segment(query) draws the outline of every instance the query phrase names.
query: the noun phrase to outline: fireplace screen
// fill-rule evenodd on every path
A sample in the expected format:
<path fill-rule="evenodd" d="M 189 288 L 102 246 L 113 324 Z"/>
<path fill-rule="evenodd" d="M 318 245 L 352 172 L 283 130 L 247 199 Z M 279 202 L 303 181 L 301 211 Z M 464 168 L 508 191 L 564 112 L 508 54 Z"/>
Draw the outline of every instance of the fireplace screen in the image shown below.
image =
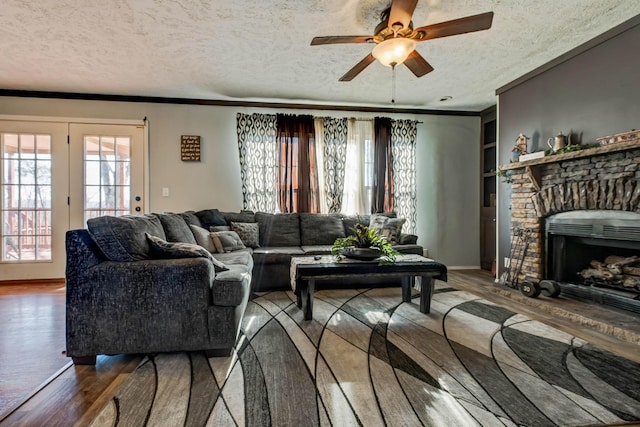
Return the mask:
<path fill-rule="evenodd" d="M 623 294 L 632 299 L 638 299 L 640 292 L 640 214 L 622 211 L 591 210 L 559 213 L 546 219 L 545 228 L 546 277 L 561 283 L 594 286 L 619 295 Z"/>

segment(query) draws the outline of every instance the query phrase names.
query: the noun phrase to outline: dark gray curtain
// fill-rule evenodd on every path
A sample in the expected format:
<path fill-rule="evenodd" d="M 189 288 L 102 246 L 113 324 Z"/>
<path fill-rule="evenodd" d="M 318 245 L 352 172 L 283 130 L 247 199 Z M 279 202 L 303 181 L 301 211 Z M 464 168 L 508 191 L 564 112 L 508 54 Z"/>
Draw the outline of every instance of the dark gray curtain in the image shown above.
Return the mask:
<path fill-rule="evenodd" d="M 374 213 L 393 211 L 395 206 L 394 196 L 391 137 L 391 119 L 386 117 L 376 117 L 374 120 L 374 157 L 373 180 L 373 188 L 371 212 Z"/>
<path fill-rule="evenodd" d="M 310 212 L 315 213 L 319 212 L 319 201 L 318 182 L 315 147 L 314 117 L 309 115 L 293 115 L 277 114 L 277 141 L 279 149 L 278 188 L 278 204 L 281 212 Z"/>

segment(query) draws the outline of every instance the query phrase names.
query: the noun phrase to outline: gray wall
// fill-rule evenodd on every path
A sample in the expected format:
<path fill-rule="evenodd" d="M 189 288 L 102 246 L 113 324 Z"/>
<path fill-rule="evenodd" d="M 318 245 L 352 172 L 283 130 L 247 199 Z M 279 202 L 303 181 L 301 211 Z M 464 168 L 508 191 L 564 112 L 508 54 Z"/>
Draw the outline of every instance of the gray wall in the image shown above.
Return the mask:
<path fill-rule="evenodd" d="M 274 113 L 278 112 L 370 118 L 376 114 L 370 113 L 307 110 L 303 111 L 192 105 L 0 97 L 0 115 L 51 116 L 71 118 L 114 119 L 148 119 L 150 134 L 149 149 L 150 211 L 178 211 L 216 207 L 222 210 L 239 210 L 242 206 L 241 186 L 236 133 L 236 112 Z M 479 155 L 478 144 L 480 129 L 480 117 L 395 114 L 378 114 L 395 118 L 414 119 L 422 122 L 418 128 L 417 155 L 417 176 L 418 208 L 417 231 L 419 243 L 429 250 L 429 256 L 450 266 L 479 267 Z M 179 141 L 182 134 L 200 135 L 202 147 L 201 162 L 184 162 L 180 160 Z M 170 188 L 170 197 L 162 197 L 162 187 Z"/>
<path fill-rule="evenodd" d="M 565 135 L 570 132 L 580 137 L 582 143 L 593 143 L 599 137 L 640 128 L 640 58 L 637 53 L 640 42 L 640 24 L 500 94 L 498 101 L 499 141 L 499 165 L 508 163 L 512 155 L 511 151 L 520 132 L 532 138 L 529 151 L 538 151 L 547 148 L 546 140 L 562 131 Z M 499 268 L 503 267 L 503 259 L 509 252 L 510 205 L 510 184 L 499 184 L 498 224 Z"/>

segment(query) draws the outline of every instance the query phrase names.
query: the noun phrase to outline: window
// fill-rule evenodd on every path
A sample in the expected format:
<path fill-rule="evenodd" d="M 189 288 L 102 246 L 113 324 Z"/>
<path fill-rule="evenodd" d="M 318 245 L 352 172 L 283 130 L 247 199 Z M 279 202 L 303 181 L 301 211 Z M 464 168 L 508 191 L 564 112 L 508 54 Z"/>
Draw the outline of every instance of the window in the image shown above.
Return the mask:
<path fill-rule="evenodd" d="M 2 189 L 2 202 L 1 206 L 3 227 L 2 261 L 51 260 L 51 242 L 52 232 L 51 219 L 52 213 L 51 168 L 51 135 L 30 133 L 1 133 Z"/>
<path fill-rule="evenodd" d="M 131 137 L 99 136 L 84 136 L 85 197 L 85 221 L 90 218 L 106 215 L 120 216 L 130 213 L 130 195 Z"/>

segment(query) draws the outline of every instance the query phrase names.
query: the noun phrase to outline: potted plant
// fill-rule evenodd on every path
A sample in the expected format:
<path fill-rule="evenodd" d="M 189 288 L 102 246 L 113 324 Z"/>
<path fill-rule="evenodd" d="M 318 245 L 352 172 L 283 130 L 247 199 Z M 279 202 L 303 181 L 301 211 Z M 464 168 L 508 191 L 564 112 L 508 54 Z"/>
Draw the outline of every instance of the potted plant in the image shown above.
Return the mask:
<path fill-rule="evenodd" d="M 357 223 L 353 228 L 354 234 L 346 237 L 336 239 L 332 246 L 331 253 L 336 256 L 337 260 L 341 260 L 343 256 L 361 260 L 372 260 L 380 257 L 380 263 L 395 263 L 396 256 L 401 254 L 393 248 L 391 243 L 383 236 L 382 236 L 374 229 Z"/>

